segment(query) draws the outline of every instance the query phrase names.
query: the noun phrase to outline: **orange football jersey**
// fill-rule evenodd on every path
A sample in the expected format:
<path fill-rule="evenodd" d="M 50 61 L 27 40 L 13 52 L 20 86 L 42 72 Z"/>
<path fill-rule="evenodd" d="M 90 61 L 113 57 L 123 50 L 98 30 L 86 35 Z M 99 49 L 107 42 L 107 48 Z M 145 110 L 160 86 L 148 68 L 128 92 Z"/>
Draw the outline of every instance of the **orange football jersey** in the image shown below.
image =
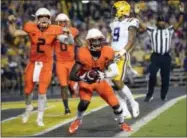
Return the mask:
<path fill-rule="evenodd" d="M 67 45 L 59 42 L 59 40 L 56 40 L 54 44 L 55 48 L 56 60 L 61 62 L 68 61 L 73 61 L 74 59 L 74 45 Z M 70 30 L 74 38 L 78 35 L 79 31 L 75 28 L 71 27 Z"/>
<path fill-rule="evenodd" d="M 81 47 L 78 52 L 77 61 L 81 63 L 83 65 L 81 70 L 80 72 L 82 73 L 88 71 L 92 69 L 97 69 L 101 71 L 104 71 L 107 67 L 109 63 L 113 60 L 114 56 L 114 52 L 112 48 L 108 46 L 103 46 L 103 48 L 102 48 L 100 57 L 96 60 L 94 60 L 88 48 L 86 47 Z"/>
<path fill-rule="evenodd" d="M 43 32 L 38 29 L 37 24 L 30 22 L 29 22 L 24 25 L 24 31 L 27 32 L 31 41 L 30 57 L 30 61 L 41 61 L 45 62 L 53 60 L 53 47 L 52 45 L 57 36 L 58 35 L 62 33 L 62 28 L 56 25 L 50 25 L 47 30 L 43 31 Z"/>

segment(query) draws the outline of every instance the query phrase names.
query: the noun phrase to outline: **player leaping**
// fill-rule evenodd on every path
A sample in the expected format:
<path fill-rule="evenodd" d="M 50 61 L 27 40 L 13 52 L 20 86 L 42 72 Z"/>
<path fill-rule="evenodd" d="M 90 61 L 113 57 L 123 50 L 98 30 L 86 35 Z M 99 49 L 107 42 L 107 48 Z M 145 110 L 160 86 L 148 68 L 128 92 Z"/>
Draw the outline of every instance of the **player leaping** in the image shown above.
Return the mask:
<path fill-rule="evenodd" d="M 36 22 L 27 22 L 24 26 L 23 30 L 17 30 L 15 26 L 15 18 L 13 15 L 9 16 L 9 30 L 11 35 L 15 37 L 20 36 L 29 36 L 31 43 L 31 47 L 30 52 L 29 61 L 25 70 L 24 77 L 24 82 L 25 102 L 26 106 L 25 113 L 22 119 L 23 123 L 26 123 L 28 121 L 30 114 L 33 109 L 33 107 L 31 103 L 32 97 L 32 93 L 34 86 L 34 84 L 38 82 L 39 83 L 38 96 L 38 114 L 37 119 L 36 121 L 38 126 L 44 126 L 43 120 L 44 108 L 46 100 L 46 92 L 50 82 L 52 74 L 53 53 L 53 49 L 52 44 L 55 40 L 55 39 L 59 39 L 62 42 L 68 44 L 73 44 L 74 42 L 73 38 L 71 34 L 67 35 L 62 34 L 62 28 L 59 26 L 55 25 L 51 25 L 51 14 L 49 10 L 45 8 L 41 8 L 37 10 L 35 14 Z"/>
<path fill-rule="evenodd" d="M 112 40 L 111 45 L 115 52 L 116 56 L 119 73 L 120 74 L 112 79 L 116 90 L 118 94 L 120 99 L 123 99 L 124 102 L 127 97 L 127 99 L 130 103 L 130 105 L 132 109 L 132 113 L 135 118 L 139 115 L 139 104 L 135 101 L 129 88 L 125 85 L 124 86 L 124 81 L 127 64 L 130 57 L 129 52 L 132 47 L 135 40 L 137 27 L 138 29 L 139 27 L 139 22 L 137 19 L 133 18 L 129 18 L 130 14 L 130 5 L 125 1 L 119 1 L 114 3 L 113 8 L 113 13 L 115 17 L 114 21 L 110 24 L 111 32 L 112 30 Z M 128 110 L 126 108 L 127 114 L 131 116 Z M 125 109 L 126 105 L 124 105 Z M 127 102 L 123 103 L 126 104 L 126 103 Z"/>

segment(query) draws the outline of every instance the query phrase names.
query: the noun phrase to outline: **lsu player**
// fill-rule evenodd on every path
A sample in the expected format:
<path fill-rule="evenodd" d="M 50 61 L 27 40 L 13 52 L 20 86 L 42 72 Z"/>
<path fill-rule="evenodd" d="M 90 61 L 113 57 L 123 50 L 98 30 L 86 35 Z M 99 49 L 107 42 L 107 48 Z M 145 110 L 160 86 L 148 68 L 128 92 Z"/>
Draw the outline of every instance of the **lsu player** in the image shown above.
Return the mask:
<path fill-rule="evenodd" d="M 130 5 L 125 1 L 118 1 L 114 3 L 113 8 L 113 13 L 115 17 L 114 21 L 110 24 L 110 26 L 112 33 L 112 40 L 111 45 L 114 51 L 116 56 L 119 73 L 119 75 L 114 77 L 112 80 L 114 87 L 117 92 L 119 96 L 119 100 L 123 102 L 123 107 L 125 111 L 126 109 L 126 114 L 127 118 L 131 118 L 131 115 L 127 108 L 126 102 L 126 98 L 128 100 L 132 109 L 132 113 L 135 118 L 139 115 L 139 104 L 135 101 L 129 88 L 125 85 L 124 86 L 124 81 L 126 69 L 127 64 L 130 57 L 129 52 L 132 47 L 135 40 L 137 27 L 138 29 L 139 27 L 139 22 L 137 19 L 133 18 L 129 18 L 130 14 Z"/>
<path fill-rule="evenodd" d="M 46 92 L 52 77 L 53 49 L 52 45 L 55 40 L 57 39 L 62 42 L 65 43 L 69 44 L 73 44 L 74 42 L 73 38 L 71 34 L 67 35 L 62 34 L 62 28 L 59 26 L 55 25 L 51 25 L 51 14 L 49 10 L 45 8 L 40 8 L 36 11 L 35 16 L 36 19 L 35 22 L 29 22 L 25 23 L 23 30 L 19 30 L 15 28 L 15 17 L 12 15 L 9 16 L 9 31 L 11 35 L 15 37 L 20 36 L 29 36 L 29 38 L 31 42 L 29 61 L 25 70 L 24 75 L 24 83 L 25 103 L 26 105 L 25 114 L 23 115 L 22 122 L 25 123 L 28 121 L 30 115 L 32 110 L 33 110 L 33 107 L 31 103 L 32 97 L 32 93 L 34 86 L 35 83 L 39 83 L 38 94 L 38 114 L 36 122 L 38 126 L 44 126 L 43 120 L 44 108 L 46 100 Z"/>
<path fill-rule="evenodd" d="M 75 44 L 75 45 L 68 45 L 60 42 L 57 40 L 54 44 L 55 48 L 56 60 L 56 71 L 61 88 L 61 95 L 63 102 L 65 110 L 65 114 L 69 114 L 70 112 L 70 110 L 68 104 L 68 84 L 71 88 L 72 91 L 73 89 L 72 87 L 74 86 L 75 82 L 69 81 L 69 75 L 75 60 L 74 61 L 75 53 L 74 55 L 75 50 L 75 46 L 78 47 L 82 45 L 82 43 L 80 39 L 79 38 L 79 31 L 75 28 L 70 26 L 70 20 L 66 14 L 61 13 L 59 14 L 58 14 L 55 20 L 57 25 L 61 26 L 63 28 L 63 32 L 68 34 L 70 31 L 73 36 L 75 41 Z"/>
<path fill-rule="evenodd" d="M 117 69 L 117 65 L 113 63 L 114 53 L 114 52 L 110 46 L 104 45 L 104 41 L 105 37 L 104 36 L 99 30 L 94 28 L 89 30 L 87 35 L 86 38 L 87 44 L 88 42 L 87 47 L 81 47 L 78 52 L 77 57 L 76 63 L 74 65 L 70 74 L 70 79 L 79 83 L 79 87 L 80 101 L 78 107 L 77 120 L 73 121 L 69 128 L 69 133 L 75 133 L 81 124 L 82 123 L 83 115 L 87 108 L 90 103 L 93 92 L 96 91 L 110 106 L 113 109 L 114 113 L 118 119 L 121 130 L 126 131 L 131 131 L 131 128 L 125 123 L 124 122 L 124 116 L 122 115 L 123 111 L 121 107 L 115 94 L 114 93 L 112 88 L 105 79 L 110 77 L 115 76 Z M 90 79 L 89 74 L 88 72 L 92 70 L 96 70 L 98 74 L 98 79 L 93 79 L 95 80 Z M 111 71 L 106 72 L 107 68 Z"/>

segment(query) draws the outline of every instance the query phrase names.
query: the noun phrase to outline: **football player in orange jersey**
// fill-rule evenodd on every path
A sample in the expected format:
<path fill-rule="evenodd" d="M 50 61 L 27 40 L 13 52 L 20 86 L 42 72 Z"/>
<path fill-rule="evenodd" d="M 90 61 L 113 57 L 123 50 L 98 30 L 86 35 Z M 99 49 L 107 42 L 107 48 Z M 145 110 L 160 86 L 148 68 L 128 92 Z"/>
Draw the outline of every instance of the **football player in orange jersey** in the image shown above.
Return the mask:
<path fill-rule="evenodd" d="M 34 22 L 27 22 L 24 26 L 23 30 L 20 30 L 16 29 L 15 24 L 15 18 L 13 15 L 9 16 L 9 31 L 11 35 L 15 37 L 20 36 L 29 36 L 31 43 L 30 55 L 29 59 L 29 63 L 28 63 L 24 73 L 24 85 L 25 99 L 26 109 L 22 119 L 23 123 L 25 123 L 28 121 L 30 114 L 33 109 L 33 107 L 31 103 L 32 97 L 32 93 L 34 86 L 35 83 L 39 83 L 38 96 L 38 114 L 36 122 L 38 126 L 44 126 L 43 119 L 44 110 L 44 106 L 46 101 L 46 92 L 50 82 L 52 74 L 53 53 L 53 49 L 52 45 L 55 40 L 57 39 L 62 42 L 68 44 L 73 44 L 74 42 L 73 37 L 70 32 L 68 35 L 62 34 L 63 33 L 62 28 L 56 25 L 51 25 L 51 14 L 49 10 L 45 8 L 40 8 L 36 11 L 35 15 L 36 21 Z"/>
<path fill-rule="evenodd" d="M 63 32 L 69 34 L 67 33 L 71 32 L 74 38 L 75 42 L 75 45 L 70 45 L 65 44 L 58 41 L 57 40 L 54 44 L 55 48 L 56 60 L 56 71 L 58 79 L 60 83 L 61 89 L 61 95 L 64 106 L 65 111 L 65 115 L 70 113 L 70 110 L 68 105 L 68 84 L 73 84 L 73 82 L 70 82 L 69 79 L 69 75 L 75 60 L 75 53 L 74 55 L 75 50 L 75 46 L 78 47 L 82 45 L 81 41 L 78 36 L 79 32 L 76 28 L 70 26 L 70 20 L 66 14 L 61 13 L 59 14 L 58 14 L 55 20 L 57 25 L 61 26 L 63 28 Z M 69 86 L 73 86 L 74 85 L 69 85 Z M 71 89 L 73 89 L 72 87 Z"/>
<path fill-rule="evenodd" d="M 80 101 L 78 107 L 77 119 L 71 123 L 70 127 L 69 128 L 69 133 L 75 133 L 81 124 L 82 123 L 83 115 L 89 104 L 94 91 L 96 91 L 110 106 L 113 109 L 114 113 L 118 119 L 121 130 L 126 131 L 131 131 L 131 129 L 124 121 L 123 111 L 120 105 L 116 96 L 113 91 L 112 87 L 109 84 L 105 79 L 105 78 L 109 78 L 114 76 L 118 74 L 117 72 L 116 74 L 117 69 L 117 65 L 113 62 L 114 54 L 114 52 L 110 46 L 104 45 L 104 41 L 105 37 L 104 36 L 99 30 L 94 28 L 89 30 L 86 39 L 88 43 L 88 47 L 81 47 L 78 52 L 77 57 L 76 63 L 74 65 L 70 74 L 70 79 L 79 83 L 79 87 Z M 98 73 L 97 74 L 97 79 L 91 76 L 95 74 L 94 72 Z M 108 71 L 104 71 L 107 70 L 108 68 Z"/>

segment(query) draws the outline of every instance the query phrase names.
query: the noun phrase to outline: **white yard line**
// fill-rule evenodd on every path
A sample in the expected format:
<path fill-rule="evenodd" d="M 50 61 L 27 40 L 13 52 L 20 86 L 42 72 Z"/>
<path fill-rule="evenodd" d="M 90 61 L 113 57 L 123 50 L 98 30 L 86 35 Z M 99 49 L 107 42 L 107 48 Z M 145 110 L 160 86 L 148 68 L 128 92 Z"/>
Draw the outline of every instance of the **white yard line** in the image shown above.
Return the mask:
<path fill-rule="evenodd" d="M 69 119 L 65 121 L 64 121 L 61 123 L 56 125 L 41 132 L 37 133 L 32 136 L 35 136 L 42 135 L 51 131 L 58 128 L 71 122 L 77 118 L 75 117 Z M 90 111 L 85 113 L 84 116 L 86 116 L 94 112 L 96 112 L 108 106 L 106 103 L 105 105 L 101 106 Z M 143 97 L 145 95 L 139 94 L 141 95 L 137 95 L 137 97 L 135 94 L 135 98 Z"/>
<path fill-rule="evenodd" d="M 24 114 L 22 114 L 12 117 L 9 118 L 2 121 L 0 122 L 2 123 L 15 119 L 22 116 Z M 54 107 L 56 106 L 50 106 L 46 108 L 44 109 L 46 110 Z M 33 110 L 35 111 L 32 111 L 31 116 L 32 114 L 37 112 L 37 110 Z"/>
<path fill-rule="evenodd" d="M 77 118 L 75 117 L 72 118 L 67 120 L 62 122 L 62 123 L 56 125 L 41 132 L 37 133 L 31 136 L 35 136 L 42 135 L 53 130 L 58 128 L 71 122 Z M 84 116 L 88 115 L 92 113 L 100 110 L 108 106 L 106 103 L 105 105 L 101 106 L 90 111 L 85 113 Z"/>
<path fill-rule="evenodd" d="M 186 98 L 186 95 L 182 96 L 181 96 L 177 98 L 173 99 L 169 101 L 165 104 L 159 108 L 158 108 L 155 110 L 146 115 L 145 117 L 141 118 L 137 121 L 131 126 L 133 130 L 133 132 L 127 133 L 125 132 L 121 132 L 114 136 L 114 137 L 125 136 L 126 136 L 126 137 L 131 135 L 136 132 L 142 127 L 155 118 L 163 112 L 170 108 L 171 107 L 175 104 L 182 99 Z"/>

